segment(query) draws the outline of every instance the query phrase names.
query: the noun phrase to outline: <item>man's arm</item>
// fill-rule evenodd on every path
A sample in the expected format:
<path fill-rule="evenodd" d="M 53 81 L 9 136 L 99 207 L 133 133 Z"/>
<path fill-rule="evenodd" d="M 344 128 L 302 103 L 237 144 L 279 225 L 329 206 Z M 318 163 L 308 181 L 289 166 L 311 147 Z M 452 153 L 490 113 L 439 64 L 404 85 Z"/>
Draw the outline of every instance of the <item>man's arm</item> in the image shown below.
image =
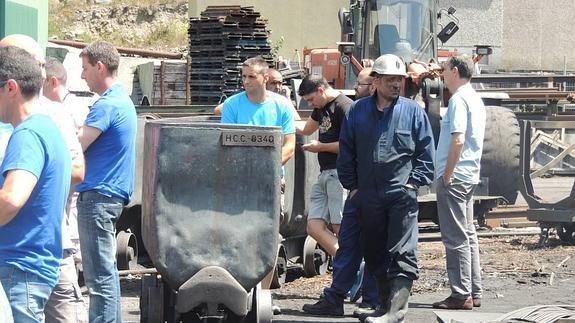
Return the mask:
<path fill-rule="evenodd" d="M 319 129 L 319 123 L 315 120 L 310 117 L 309 116 L 305 123 L 304 125 L 303 122 L 297 122 L 295 123 L 296 131 L 297 134 L 308 136 L 312 134 Z"/>
<path fill-rule="evenodd" d="M 215 116 L 221 116 L 222 114 L 223 107 L 223 103 L 222 103 L 218 105 L 214 108 L 214 112 L 213 110 Z"/>
<path fill-rule="evenodd" d="M 6 225 L 13 219 L 29 198 L 37 182 L 36 176 L 29 171 L 16 169 L 7 172 L 4 184 L 0 191 L 0 225 Z"/>
<path fill-rule="evenodd" d="M 85 170 L 85 160 L 82 152 L 75 152 L 74 156 L 72 157 L 72 161 L 71 184 L 70 189 L 73 190 L 75 185 L 82 182 L 84 180 Z"/>
<path fill-rule="evenodd" d="M 317 140 L 313 140 L 309 143 L 301 146 L 303 149 L 307 151 L 316 153 L 321 152 L 329 152 L 337 154 L 339 153 L 339 141 L 328 143 L 323 143 Z"/>
<path fill-rule="evenodd" d="M 355 134 L 353 116 L 353 109 L 350 109 L 344 119 L 341 128 L 339 142 L 339 152 L 337 160 L 337 170 L 339 179 L 343 187 L 351 191 L 355 191 L 358 187 L 357 178 L 357 157 L 355 143 Z"/>
<path fill-rule="evenodd" d="M 432 130 L 427 116 L 423 110 L 418 109 L 416 116 L 417 119 L 415 123 L 417 129 L 415 129 L 415 150 L 413 158 L 413 168 L 407 184 L 410 184 L 416 187 L 416 188 L 423 185 L 429 185 L 433 181 L 434 171 L 433 157 L 435 152 L 435 147 Z"/>
<path fill-rule="evenodd" d="M 464 146 L 465 140 L 465 134 L 457 132 L 452 134 L 450 145 L 448 151 L 448 156 L 446 165 L 445 170 L 443 176 L 443 182 L 447 185 L 451 183 L 455 167 L 459 159 Z"/>
<path fill-rule="evenodd" d="M 287 134 L 283 136 L 282 151 L 282 165 L 283 165 L 294 155 L 295 149 L 295 143 L 296 141 L 295 134 L 291 133 L 293 134 Z"/>
<path fill-rule="evenodd" d="M 86 151 L 89 146 L 97 139 L 102 132 L 100 129 L 93 127 L 85 125 L 83 125 L 80 129 L 78 133 L 78 140 L 79 140 L 82 147 L 82 151 Z"/>

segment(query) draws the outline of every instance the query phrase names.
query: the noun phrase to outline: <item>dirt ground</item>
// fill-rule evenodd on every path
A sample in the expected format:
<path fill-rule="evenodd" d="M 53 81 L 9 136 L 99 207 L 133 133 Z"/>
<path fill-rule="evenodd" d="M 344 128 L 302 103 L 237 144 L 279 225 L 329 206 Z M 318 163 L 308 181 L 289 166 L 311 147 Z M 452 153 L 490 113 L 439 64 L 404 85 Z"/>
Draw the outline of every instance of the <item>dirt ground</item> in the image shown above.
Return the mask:
<path fill-rule="evenodd" d="M 482 307 L 473 312 L 505 313 L 528 306 L 558 304 L 571 305 L 575 304 L 575 246 L 565 246 L 556 238 L 552 236 L 548 247 L 538 247 L 538 236 L 515 236 L 500 238 L 480 238 L 480 251 L 485 292 Z M 445 270 L 444 248 L 441 242 L 421 242 L 419 246 L 420 279 L 414 283 L 407 322 L 436 322 L 436 316 L 431 308 L 431 303 L 445 298 L 450 293 Z M 350 315 L 356 307 L 352 304 L 345 304 L 346 318 L 321 318 L 305 316 L 301 309 L 302 304 L 315 302 L 324 287 L 331 283 L 331 274 L 323 277 L 309 278 L 299 278 L 274 291 L 275 303 L 282 308 L 284 315 L 276 316 L 273 322 L 356 322 Z"/>
<path fill-rule="evenodd" d="M 571 305 L 575 304 L 575 246 L 564 245 L 552 234 L 548 247 L 538 247 L 538 235 L 530 236 L 514 236 L 491 238 L 480 238 L 480 250 L 485 292 L 482 307 L 472 313 L 507 313 L 527 306 L 556 304 Z M 421 275 L 419 280 L 415 282 L 407 319 L 408 322 L 437 322 L 436 315 L 430 304 L 447 296 L 449 291 L 445 269 L 444 249 L 441 242 L 420 242 L 419 247 L 420 271 Z M 315 317 L 307 315 L 300 310 L 303 304 L 315 302 L 323 289 L 331 283 L 331 274 L 310 278 L 298 277 L 301 271 L 295 266 L 290 269 L 290 276 L 296 276 L 294 280 L 273 291 L 274 303 L 282 308 L 282 314 L 274 317 L 274 322 L 283 323 L 308 322 L 357 322 L 356 318 L 350 317 L 356 305 L 349 303 L 345 305 L 346 316 L 342 318 Z M 124 322 L 139 322 L 139 277 L 131 277 L 122 281 L 122 305 Z"/>

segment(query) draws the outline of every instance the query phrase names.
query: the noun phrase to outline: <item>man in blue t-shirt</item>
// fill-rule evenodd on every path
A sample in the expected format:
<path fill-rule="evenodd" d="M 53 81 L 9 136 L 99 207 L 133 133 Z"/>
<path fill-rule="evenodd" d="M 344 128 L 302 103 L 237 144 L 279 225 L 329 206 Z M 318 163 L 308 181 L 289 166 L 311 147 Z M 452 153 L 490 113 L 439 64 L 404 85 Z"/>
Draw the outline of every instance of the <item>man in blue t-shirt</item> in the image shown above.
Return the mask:
<path fill-rule="evenodd" d="M 481 98 L 471 86 L 470 81 L 473 71 L 473 63 L 469 55 L 452 56 L 444 63 L 442 75 L 446 86 L 452 95 L 449 101 L 448 109 L 441 121 L 440 135 L 436 153 L 436 166 L 438 179 L 436 187 L 438 214 L 442 238 L 446 251 L 447 272 L 451 289 L 451 295 L 442 301 L 433 303 L 433 308 L 448 309 L 463 309 L 470 310 L 481 305 L 482 289 L 478 240 L 473 219 L 473 192 L 480 179 L 480 167 L 486 119 L 485 107 Z"/>
<path fill-rule="evenodd" d="M 283 96 L 270 91 L 266 90 L 266 83 L 268 79 L 268 64 L 264 59 L 258 56 L 246 60 L 242 66 L 242 80 L 245 91 L 232 96 L 224 102 L 221 123 L 266 126 L 276 126 L 281 127 L 283 136 L 282 145 L 282 156 L 281 161 L 283 166 L 294 154 L 295 150 L 295 131 L 293 109 L 290 101 Z M 262 287 L 267 289 L 270 286 L 274 271 L 273 269 L 262 281 Z M 274 312 L 277 313 L 278 309 L 274 307 Z"/>
<path fill-rule="evenodd" d="M 38 114 L 31 115 L 31 111 L 35 110 L 42 85 L 42 72 L 36 59 L 25 50 L 12 46 L 1 46 L 0 54 L 0 121 L 9 123 L 14 127 L 0 170 L 0 270 L 0 280 L 8 297 L 15 322 L 43 322 L 44 305 L 58 279 L 58 270 L 62 254 L 62 216 L 70 187 L 71 169 L 71 158 L 61 133 L 49 116 Z"/>
<path fill-rule="evenodd" d="M 89 322 L 121 322 L 120 289 L 118 272 L 116 267 L 115 240 L 116 223 L 124 207 L 130 200 L 134 186 L 135 156 L 135 143 L 137 124 L 135 108 L 129 96 L 118 82 L 117 73 L 120 55 L 112 44 L 102 41 L 97 41 L 84 48 L 80 55 L 82 62 L 82 77 L 92 91 L 97 93 L 101 96 L 93 105 L 78 135 L 81 144 L 85 154 L 86 170 L 84 181 L 76 186 L 76 190 L 80 193 L 77 202 L 79 231 L 81 252 L 84 256 L 83 261 L 84 276 L 90 295 Z"/>

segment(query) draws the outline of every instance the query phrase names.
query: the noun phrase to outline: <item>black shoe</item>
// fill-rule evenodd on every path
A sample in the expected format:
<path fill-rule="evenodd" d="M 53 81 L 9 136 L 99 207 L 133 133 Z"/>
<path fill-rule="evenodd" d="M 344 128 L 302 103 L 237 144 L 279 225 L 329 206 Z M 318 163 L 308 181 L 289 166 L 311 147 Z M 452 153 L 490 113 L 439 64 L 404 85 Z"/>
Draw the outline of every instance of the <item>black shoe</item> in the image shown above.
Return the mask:
<path fill-rule="evenodd" d="M 363 302 L 359 304 L 357 309 L 355 309 L 353 313 L 353 317 L 359 318 L 362 314 L 374 312 L 373 311 L 377 308 L 366 302 Z"/>
<path fill-rule="evenodd" d="M 344 314 L 343 306 L 339 306 L 332 304 L 323 298 L 320 298 L 320 300 L 314 304 L 307 304 L 303 305 L 303 311 L 309 314 L 321 316 L 343 316 Z"/>
<path fill-rule="evenodd" d="M 361 308 L 354 311 L 353 316 L 359 319 L 360 322 L 364 322 L 368 317 L 377 317 L 381 316 L 385 314 L 385 312 L 382 307 L 377 306 L 379 307 L 373 307 L 361 309 Z"/>

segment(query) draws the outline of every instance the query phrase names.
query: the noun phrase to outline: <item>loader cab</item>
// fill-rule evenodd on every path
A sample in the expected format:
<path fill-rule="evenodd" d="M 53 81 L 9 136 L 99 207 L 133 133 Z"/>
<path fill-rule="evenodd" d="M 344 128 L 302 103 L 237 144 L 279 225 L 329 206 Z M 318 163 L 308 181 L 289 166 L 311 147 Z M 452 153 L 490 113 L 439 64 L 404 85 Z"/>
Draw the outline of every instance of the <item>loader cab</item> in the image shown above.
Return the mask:
<path fill-rule="evenodd" d="M 438 5 L 437 0 L 358 0 L 352 2 L 349 14 L 353 30 L 348 39 L 356 44 L 354 54 L 357 57 L 374 59 L 384 54 L 394 54 L 400 57 L 406 62 L 410 62 L 414 59 L 428 61 L 436 56 L 437 49 L 436 32 Z"/>

